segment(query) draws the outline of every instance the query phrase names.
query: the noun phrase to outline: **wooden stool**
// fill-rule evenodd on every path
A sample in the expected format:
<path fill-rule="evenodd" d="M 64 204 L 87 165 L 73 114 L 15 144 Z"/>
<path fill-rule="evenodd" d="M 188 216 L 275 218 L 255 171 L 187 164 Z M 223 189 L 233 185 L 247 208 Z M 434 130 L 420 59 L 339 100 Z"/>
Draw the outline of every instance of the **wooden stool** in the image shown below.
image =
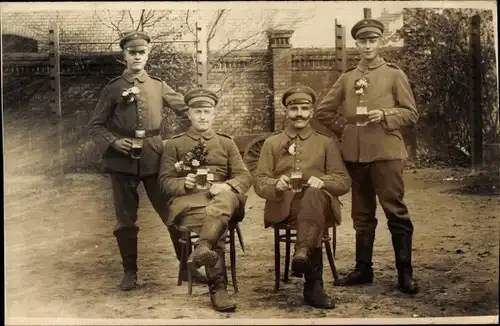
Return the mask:
<path fill-rule="evenodd" d="M 278 291 L 280 286 L 280 243 L 285 242 L 285 257 L 284 282 L 288 281 L 291 250 L 291 244 L 296 242 L 296 232 L 292 233 L 291 231 L 296 231 L 296 228 L 292 228 L 287 222 L 283 223 L 278 223 L 274 225 L 275 264 L 275 291 Z M 339 277 L 336 269 L 334 260 L 336 248 L 336 226 L 333 226 L 332 239 L 329 235 L 329 228 L 325 228 L 325 230 L 322 241 L 325 247 L 330 267 L 333 275 L 334 281 L 338 279 Z M 286 234 L 280 234 L 280 230 L 284 230 Z M 333 252 L 329 241 L 332 240 Z"/>
<path fill-rule="evenodd" d="M 199 238 L 199 235 L 193 233 L 188 228 L 181 226 L 176 226 L 181 233 L 181 237 L 179 240 L 182 246 L 181 259 L 179 266 L 178 280 L 177 284 L 178 286 L 182 285 L 182 280 L 181 276 L 183 268 L 188 270 L 188 294 L 192 295 L 192 289 L 193 279 L 191 271 L 187 266 L 187 260 L 193 247 L 193 240 Z M 239 292 L 236 279 L 236 255 L 235 230 L 239 238 L 241 247 L 244 253 L 244 246 L 241 231 L 238 223 L 233 226 L 229 226 L 227 238 L 225 243 L 230 245 L 230 259 L 232 283 L 234 288 L 235 294 Z M 227 270 L 225 270 L 226 278 L 227 280 Z"/>

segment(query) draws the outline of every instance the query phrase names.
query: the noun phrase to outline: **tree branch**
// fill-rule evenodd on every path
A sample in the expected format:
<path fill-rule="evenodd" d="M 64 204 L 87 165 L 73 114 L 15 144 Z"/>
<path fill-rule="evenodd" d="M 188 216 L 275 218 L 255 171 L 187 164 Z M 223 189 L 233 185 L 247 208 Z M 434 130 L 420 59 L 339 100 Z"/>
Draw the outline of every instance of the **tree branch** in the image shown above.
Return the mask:
<path fill-rule="evenodd" d="M 218 26 L 218 24 L 220 20 L 224 15 L 225 11 L 225 9 L 222 9 L 217 11 L 215 19 L 215 22 L 211 25 L 209 33 L 207 35 L 207 43 L 211 41 L 215 36 L 216 34 L 216 30 Z"/>

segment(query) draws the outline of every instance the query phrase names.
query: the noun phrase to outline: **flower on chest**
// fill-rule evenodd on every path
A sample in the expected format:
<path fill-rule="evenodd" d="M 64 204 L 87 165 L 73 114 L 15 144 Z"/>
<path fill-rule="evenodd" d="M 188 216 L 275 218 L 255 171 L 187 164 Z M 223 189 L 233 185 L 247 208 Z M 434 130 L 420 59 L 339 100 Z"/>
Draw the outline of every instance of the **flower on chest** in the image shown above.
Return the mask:
<path fill-rule="evenodd" d="M 208 152 L 207 147 L 205 142 L 200 139 L 193 148 L 185 152 L 179 161 L 175 163 L 175 169 L 179 172 L 185 171 L 188 172 L 193 171 L 199 168 L 208 164 L 207 155 L 208 157 Z"/>
<path fill-rule="evenodd" d="M 365 90 L 369 85 L 368 79 L 365 77 L 361 77 L 363 78 L 356 79 L 354 83 L 354 90 L 356 94 L 360 95 L 364 95 Z"/>
<path fill-rule="evenodd" d="M 130 103 L 135 101 L 140 92 L 139 88 L 137 86 L 133 86 L 133 87 L 126 89 L 123 90 L 121 95 L 124 102 L 126 103 Z"/>

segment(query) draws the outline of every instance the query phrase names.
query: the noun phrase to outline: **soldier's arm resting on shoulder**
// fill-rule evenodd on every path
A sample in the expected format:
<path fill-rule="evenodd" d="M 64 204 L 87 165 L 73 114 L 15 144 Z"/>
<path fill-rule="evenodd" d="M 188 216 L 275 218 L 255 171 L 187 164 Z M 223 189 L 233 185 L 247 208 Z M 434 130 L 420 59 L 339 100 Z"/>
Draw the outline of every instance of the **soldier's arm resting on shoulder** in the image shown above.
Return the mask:
<path fill-rule="evenodd" d="M 341 196 L 347 193 L 351 187 L 352 181 L 347 169 L 344 163 L 338 142 L 337 140 L 330 138 L 326 145 L 326 160 L 325 164 L 326 170 L 326 175 L 320 178 L 325 182 L 324 189 L 334 196 Z"/>
<path fill-rule="evenodd" d="M 397 104 L 397 108 L 384 108 L 380 109 L 384 112 L 384 118 L 382 124 L 387 131 L 399 129 L 402 127 L 408 127 L 416 124 L 418 120 L 419 116 L 416 106 L 415 99 L 406 75 L 402 70 L 398 69 L 395 73 L 395 78 L 393 88 L 393 93 Z"/>
<path fill-rule="evenodd" d="M 273 150 L 271 144 L 268 139 L 264 142 L 259 158 L 258 163 L 255 174 L 255 182 L 254 186 L 256 194 L 260 197 L 268 200 L 277 201 L 281 200 L 283 193 L 276 190 L 276 185 L 279 179 L 275 177 L 273 173 L 275 164 L 274 159 Z"/>
<path fill-rule="evenodd" d="M 231 139 L 227 139 L 228 163 L 231 173 L 231 178 L 225 182 L 230 185 L 237 193 L 242 194 L 246 193 L 252 185 L 252 177 L 242 158 L 238 148 L 234 141 Z"/>
<path fill-rule="evenodd" d="M 183 96 L 179 93 L 174 90 L 164 82 L 162 82 L 162 94 L 163 100 L 166 105 L 173 110 L 176 115 L 180 118 L 180 123 L 183 127 L 183 129 L 188 129 L 190 122 L 187 115 L 189 107 L 185 104 Z"/>
<path fill-rule="evenodd" d="M 106 126 L 108 119 L 112 116 L 115 105 L 112 98 L 109 85 L 106 85 L 101 94 L 92 116 L 89 123 L 89 134 L 101 153 L 101 154 L 105 152 L 111 144 L 118 139 L 113 133 L 108 130 Z"/>
<path fill-rule="evenodd" d="M 342 115 L 338 113 L 338 109 L 340 105 L 341 105 L 345 98 L 345 93 L 344 84 L 345 74 L 342 74 L 334 84 L 321 102 L 316 110 L 314 117 L 315 120 L 333 132 L 340 138 L 341 135 L 347 122 L 347 121 Z"/>
<path fill-rule="evenodd" d="M 171 141 L 167 141 L 164 145 L 164 149 L 161 157 L 159 170 L 158 177 L 158 185 L 162 193 L 169 197 L 180 196 L 187 194 L 186 190 L 184 186 L 185 182 L 185 177 L 178 172 L 175 167 L 175 163 L 177 162 L 177 150 L 175 145 Z"/>

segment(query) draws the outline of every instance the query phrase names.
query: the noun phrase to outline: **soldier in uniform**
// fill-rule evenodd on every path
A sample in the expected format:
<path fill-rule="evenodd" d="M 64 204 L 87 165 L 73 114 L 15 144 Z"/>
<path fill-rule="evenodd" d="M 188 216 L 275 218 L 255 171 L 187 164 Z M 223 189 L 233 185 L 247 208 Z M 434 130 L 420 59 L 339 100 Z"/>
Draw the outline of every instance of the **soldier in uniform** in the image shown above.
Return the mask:
<path fill-rule="evenodd" d="M 384 26 L 380 21 L 373 19 L 363 19 L 353 26 L 351 33 L 356 42 L 361 59 L 357 67 L 349 69 L 340 76 L 318 107 L 316 117 L 318 122 L 332 131 L 340 138 L 342 153 L 353 182 L 352 189 L 352 213 L 353 225 L 356 232 L 356 267 L 346 278 L 340 280 L 337 285 L 349 285 L 371 283 L 373 279 L 372 253 L 377 221 L 375 216 L 377 196 L 386 216 L 394 248 L 399 290 L 406 293 L 418 293 L 418 285 L 414 279 L 411 259 L 413 227 L 407 207 L 404 201 L 403 160 L 408 157 L 400 128 L 413 126 L 419 118 L 414 98 L 406 75 L 398 66 L 386 62 L 379 54 Z"/>
<path fill-rule="evenodd" d="M 259 159 L 255 179 L 255 193 L 265 199 L 264 224 L 266 228 L 280 222 L 286 221 L 297 228 L 297 240 L 292 262 L 292 271 L 294 276 L 304 276 L 305 280 L 303 294 L 306 303 L 317 308 L 334 308 L 334 300 L 324 292 L 323 285 L 322 237 L 326 228 L 341 222 L 341 214 L 339 196 L 346 194 L 350 190 L 351 180 L 345 166 L 336 140 L 315 130 L 310 124 L 313 113 L 313 105 L 316 100 L 316 94 L 311 88 L 304 86 L 296 86 L 288 89 L 282 96 L 282 103 L 286 108 L 286 116 L 290 121 L 283 131 L 275 133 L 265 140 Z"/>
<path fill-rule="evenodd" d="M 110 81 L 103 90 L 89 124 L 89 132 L 102 154 L 102 169 L 110 174 L 117 222 L 113 233 L 116 238 L 122 259 L 124 274 L 120 284 L 121 291 L 135 288 L 137 279 L 137 237 L 139 229 L 136 224 L 139 201 L 137 188 L 141 180 L 146 190 L 147 195 L 155 210 L 161 215 L 166 206 L 165 197 L 161 196 L 157 186 L 157 178 L 160 158 L 163 148 L 163 143 L 160 134 L 160 127 L 164 105 L 172 109 L 181 119 L 187 130 L 189 121 L 186 116 L 188 108 L 185 104 L 182 96 L 158 78 L 148 75 L 144 68 L 148 58 L 150 37 L 142 32 L 133 32 L 125 35 L 120 42 L 127 68 L 122 75 Z"/>
<path fill-rule="evenodd" d="M 193 251 L 187 260 L 189 268 L 205 267 L 209 285 L 210 299 L 216 311 L 232 311 L 237 307 L 227 294 L 227 278 L 225 262 L 225 242 L 229 223 L 243 218 L 247 192 L 252 182 L 251 175 L 244 163 L 236 145 L 230 136 L 213 130 L 212 126 L 218 101 L 216 94 L 204 89 L 194 89 L 185 94 L 185 102 L 189 107 L 189 117 L 192 124 L 188 131 L 167 140 L 161 159 L 159 174 L 159 185 L 164 195 L 170 196 L 168 215 L 164 217 L 164 223 L 169 227 L 177 225 L 186 227 L 199 235 Z M 193 159 L 198 164 L 203 163 L 194 156 L 187 158 L 186 154 L 195 152 L 194 148 L 201 143 L 205 145 L 206 153 L 206 161 L 201 167 L 210 171 L 207 177 L 211 184 L 205 189 L 199 189 L 194 171 L 181 168 L 179 164 L 189 161 L 195 166 Z"/>

